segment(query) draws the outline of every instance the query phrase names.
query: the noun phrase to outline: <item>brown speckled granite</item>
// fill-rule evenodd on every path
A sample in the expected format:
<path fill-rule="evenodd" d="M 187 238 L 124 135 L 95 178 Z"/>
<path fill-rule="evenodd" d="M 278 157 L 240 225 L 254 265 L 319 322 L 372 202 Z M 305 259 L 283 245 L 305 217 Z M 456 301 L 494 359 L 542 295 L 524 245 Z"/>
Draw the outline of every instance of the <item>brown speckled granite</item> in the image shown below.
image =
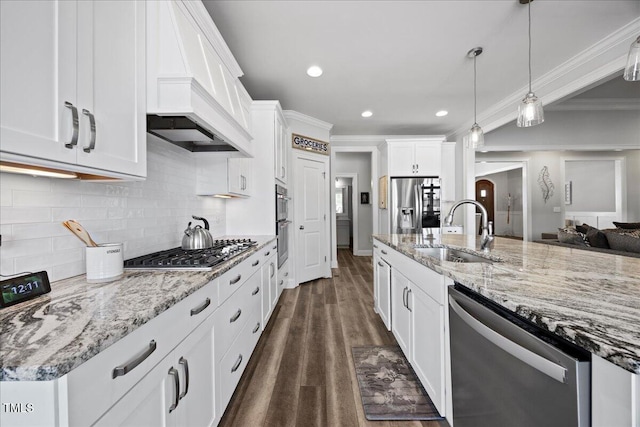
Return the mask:
<path fill-rule="evenodd" d="M 502 262 L 484 263 L 462 263 L 443 262 L 421 254 L 415 250 L 416 245 L 431 246 L 446 246 L 482 255 L 475 236 L 457 235 L 445 235 L 432 241 L 420 235 L 376 235 L 374 238 L 439 273 L 445 275 L 530 320 L 542 327 L 633 373 L 640 374 L 640 259 L 585 251 L 511 239 L 497 238 L 490 256 L 499 258 Z"/>
<path fill-rule="evenodd" d="M 100 284 L 88 284 L 84 275 L 52 283 L 52 291 L 45 296 L 0 311 L 0 381 L 41 381 L 59 378 L 193 293 L 275 240 L 275 236 L 240 236 L 258 241 L 256 247 L 216 267 L 211 271 L 125 271 L 123 278 L 113 282 Z"/>

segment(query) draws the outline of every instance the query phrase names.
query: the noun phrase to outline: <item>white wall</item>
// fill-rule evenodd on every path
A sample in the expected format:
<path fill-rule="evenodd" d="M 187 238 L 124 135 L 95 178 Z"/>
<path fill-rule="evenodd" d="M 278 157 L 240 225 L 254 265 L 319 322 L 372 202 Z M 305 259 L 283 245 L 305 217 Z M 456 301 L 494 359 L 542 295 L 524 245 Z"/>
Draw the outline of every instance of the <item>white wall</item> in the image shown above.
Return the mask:
<path fill-rule="evenodd" d="M 145 182 L 95 182 L 31 177 L 24 175 L 0 173 L 0 229 L 2 236 L 0 251 L 0 274 L 8 275 L 26 271 L 47 271 L 52 282 L 85 273 L 83 244 L 60 224 L 63 220 L 76 219 L 84 226 L 98 243 L 123 242 L 125 259 L 179 246 L 183 232 L 192 214 L 209 219 L 213 236 L 225 235 L 225 201 L 218 199 L 195 196 L 195 154 L 148 135 L 148 176 Z"/>
<path fill-rule="evenodd" d="M 572 192 L 571 203 L 565 207 L 567 212 L 616 212 L 615 183 L 615 162 L 612 160 L 574 160 L 576 161 L 565 161 L 565 184 L 571 181 Z"/>
<path fill-rule="evenodd" d="M 476 181 L 482 179 L 488 179 L 494 183 L 494 201 L 495 205 L 494 214 L 494 233 L 498 235 L 505 235 L 523 237 L 522 196 L 522 168 L 506 171 L 486 175 L 476 178 Z M 508 212 L 508 197 L 511 196 L 511 207 Z"/>
<path fill-rule="evenodd" d="M 358 235 L 353 237 L 359 242 L 357 246 L 359 251 L 372 251 L 372 245 L 371 236 L 373 232 L 373 218 L 371 162 L 371 153 L 345 152 L 338 152 L 335 156 L 335 164 L 331 166 L 335 169 L 335 174 L 348 173 L 356 173 L 358 176 L 358 188 L 354 190 L 358 203 Z M 370 204 L 359 204 L 361 192 L 368 192 L 370 197 Z"/>

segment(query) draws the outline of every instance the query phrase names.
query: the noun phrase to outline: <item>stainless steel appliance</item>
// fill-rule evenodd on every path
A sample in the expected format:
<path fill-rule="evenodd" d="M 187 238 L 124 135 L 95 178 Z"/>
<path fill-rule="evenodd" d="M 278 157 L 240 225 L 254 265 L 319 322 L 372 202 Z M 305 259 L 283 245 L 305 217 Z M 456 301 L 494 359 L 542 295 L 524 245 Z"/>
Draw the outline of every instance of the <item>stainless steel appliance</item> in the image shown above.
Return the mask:
<path fill-rule="evenodd" d="M 204 227 L 197 225 L 191 229 L 191 222 L 188 223 L 187 229 L 184 230 L 184 234 L 182 241 L 181 248 L 185 250 L 204 249 L 209 248 L 213 246 L 213 238 L 209 231 L 209 222 L 204 218 L 193 215 L 192 218 L 196 220 L 200 220 L 204 222 Z"/>
<path fill-rule="evenodd" d="M 276 234 L 277 238 L 278 268 L 279 268 L 284 264 L 288 257 L 289 227 L 291 223 L 288 219 L 288 203 L 290 199 L 287 195 L 287 189 L 279 185 L 276 185 Z"/>
<path fill-rule="evenodd" d="M 391 178 L 391 201 L 390 205 L 391 215 L 391 232 L 398 234 L 421 233 L 423 229 L 429 228 L 435 231 L 440 228 L 440 179 L 436 177 L 422 177 L 418 178 Z"/>
<path fill-rule="evenodd" d="M 590 353 L 522 318 L 463 286 L 457 284 L 449 290 L 449 302 L 453 413 L 454 427 L 511 426 L 527 427 L 552 426 L 590 426 Z"/>
<path fill-rule="evenodd" d="M 205 249 L 185 250 L 179 247 L 134 258 L 124 261 L 124 269 L 155 269 L 178 270 L 212 270 L 215 266 L 231 259 L 249 250 L 258 244 L 251 239 L 226 239 L 213 241 L 213 246 Z"/>

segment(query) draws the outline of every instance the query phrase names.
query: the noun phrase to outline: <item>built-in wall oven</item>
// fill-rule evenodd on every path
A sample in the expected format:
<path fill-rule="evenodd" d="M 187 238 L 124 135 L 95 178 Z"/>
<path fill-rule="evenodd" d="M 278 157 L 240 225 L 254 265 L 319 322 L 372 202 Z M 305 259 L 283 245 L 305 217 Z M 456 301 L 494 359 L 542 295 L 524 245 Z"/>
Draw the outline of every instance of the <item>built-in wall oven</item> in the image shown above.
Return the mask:
<path fill-rule="evenodd" d="M 279 269 L 286 261 L 288 257 L 288 251 L 289 229 L 291 222 L 288 218 L 288 203 L 290 199 L 287 195 L 287 189 L 279 185 L 276 185 L 276 227 L 278 262 Z"/>

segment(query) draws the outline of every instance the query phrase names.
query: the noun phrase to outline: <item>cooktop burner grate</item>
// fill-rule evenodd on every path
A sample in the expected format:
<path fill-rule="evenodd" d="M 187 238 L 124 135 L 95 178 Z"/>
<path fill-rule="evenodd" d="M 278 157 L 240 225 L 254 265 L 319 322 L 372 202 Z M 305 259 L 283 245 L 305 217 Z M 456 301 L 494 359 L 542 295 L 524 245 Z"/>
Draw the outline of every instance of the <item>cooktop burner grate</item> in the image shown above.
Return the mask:
<path fill-rule="evenodd" d="M 199 269 L 206 270 L 235 257 L 257 245 L 257 242 L 247 239 L 226 239 L 224 240 L 215 240 L 212 248 L 192 250 L 185 250 L 180 247 L 149 254 L 124 261 L 124 269 Z"/>

